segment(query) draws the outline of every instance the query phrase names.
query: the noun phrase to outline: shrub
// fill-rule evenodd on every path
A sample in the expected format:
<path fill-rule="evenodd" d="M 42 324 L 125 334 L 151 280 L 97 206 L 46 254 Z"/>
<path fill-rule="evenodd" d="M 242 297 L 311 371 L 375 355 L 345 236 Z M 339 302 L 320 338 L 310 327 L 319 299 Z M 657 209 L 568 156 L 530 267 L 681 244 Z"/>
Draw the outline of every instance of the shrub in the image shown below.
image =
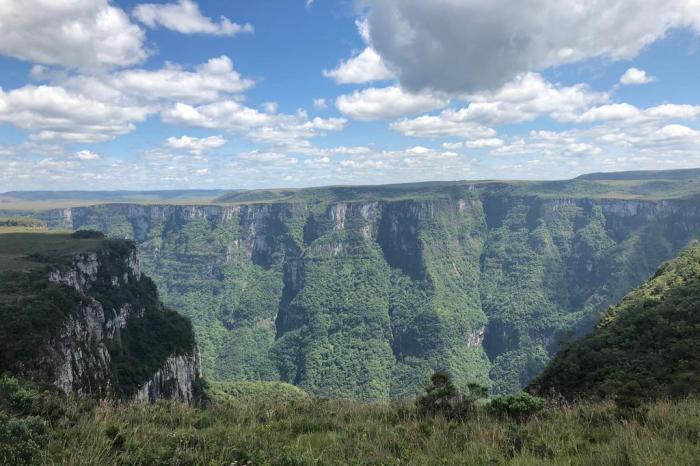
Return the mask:
<path fill-rule="evenodd" d="M 47 427 L 46 423 L 43 419 L 36 417 L 29 417 L 20 419 L 6 416 L 0 411 L 0 464 L 6 465 L 34 464 L 34 459 L 47 440 Z"/>
<path fill-rule="evenodd" d="M 440 372 L 436 372 L 431 378 L 431 383 L 426 389 L 426 393 L 417 398 L 416 402 L 419 413 L 424 416 L 433 416 L 439 413 L 449 419 L 464 419 L 475 410 L 476 402 L 487 395 L 487 389 L 477 384 L 469 384 L 469 392 L 466 396 L 459 392 L 458 390 L 450 380 L 447 374 Z"/>
<path fill-rule="evenodd" d="M 542 410 L 544 407 L 544 400 L 540 398 L 531 395 L 525 392 L 520 392 L 513 395 L 494 397 L 489 404 L 489 409 L 494 413 L 500 416 L 509 418 L 521 421 L 525 421 Z"/>

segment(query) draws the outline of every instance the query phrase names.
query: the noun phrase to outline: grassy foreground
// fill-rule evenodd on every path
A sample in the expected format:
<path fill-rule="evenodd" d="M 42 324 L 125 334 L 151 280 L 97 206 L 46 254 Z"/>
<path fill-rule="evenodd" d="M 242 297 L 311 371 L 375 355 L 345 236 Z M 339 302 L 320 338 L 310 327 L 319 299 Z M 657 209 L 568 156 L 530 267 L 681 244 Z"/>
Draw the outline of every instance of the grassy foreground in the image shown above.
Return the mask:
<path fill-rule="evenodd" d="M 3 379 L 0 390 L 0 464 L 94 465 L 474 465 L 534 465 L 551 464 L 574 465 L 696 465 L 700 454 L 700 401 L 690 399 L 673 402 L 661 401 L 647 405 L 648 411 L 635 417 L 619 417 L 613 405 L 585 403 L 566 407 L 549 407 L 525 421 L 501 418 L 481 405 L 464 421 L 450 421 L 442 416 L 421 416 L 412 403 L 392 404 L 365 404 L 349 401 L 300 398 L 289 401 L 267 401 L 257 398 L 245 397 L 213 402 L 207 409 L 166 402 L 149 405 L 68 401 L 13 385 L 11 379 Z"/>

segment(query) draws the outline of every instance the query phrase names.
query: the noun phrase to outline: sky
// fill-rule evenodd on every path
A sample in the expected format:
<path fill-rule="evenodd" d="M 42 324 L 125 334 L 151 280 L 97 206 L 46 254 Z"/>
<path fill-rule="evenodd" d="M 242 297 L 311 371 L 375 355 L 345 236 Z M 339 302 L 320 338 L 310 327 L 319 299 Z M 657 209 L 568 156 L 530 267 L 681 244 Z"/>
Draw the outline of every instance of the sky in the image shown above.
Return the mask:
<path fill-rule="evenodd" d="M 0 0 L 0 190 L 259 188 L 388 183 L 436 180 L 519 179 L 568 179 L 589 172 L 700 167 L 700 0 L 166 0 Z"/>

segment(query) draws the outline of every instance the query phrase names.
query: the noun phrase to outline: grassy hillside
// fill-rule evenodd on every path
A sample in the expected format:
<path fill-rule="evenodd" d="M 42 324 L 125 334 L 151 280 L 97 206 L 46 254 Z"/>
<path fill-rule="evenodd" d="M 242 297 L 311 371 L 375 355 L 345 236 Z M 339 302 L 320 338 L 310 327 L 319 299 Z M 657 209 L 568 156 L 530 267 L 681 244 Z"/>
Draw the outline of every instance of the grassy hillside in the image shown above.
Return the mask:
<path fill-rule="evenodd" d="M 700 402 L 690 399 L 677 402 L 658 401 L 647 405 L 648 411 L 643 417 L 620 417 L 613 405 L 585 403 L 570 406 L 548 407 L 531 417 L 515 418 L 501 415 L 486 404 L 480 405 L 462 419 L 449 419 L 440 414 L 423 414 L 410 402 L 395 404 L 361 404 L 356 402 L 308 398 L 289 402 L 250 397 L 216 401 L 205 409 L 164 402 L 148 406 L 118 403 L 96 403 L 67 400 L 8 378 L 0 380 L 0 464 L 85 465 L 253 465 L 258 466 L 407 465 L 601 465 L 692 465 L 700 455 Z"/>
<path fill-rule="evenodd" d="M 654 276 L 640 287 L 631 292 L 618 304 L 607 311 L 592 334 L 570 344 L 554 358 L 542 375 L 536 379 L 533 386 L 545 392 L 555 390 L 570 398 L 582 396 L 609 397 L 622 395 L 649 398 L 668 396 L 675 397 L 700 394 L 700 244 L 696 243 L 683 252 L 679 257 L 663 265 Z"/>
<path fill-rule="evenodd" d="M 77 254 L 97 251 L 104 244 L 104 239 L 77 239 L 67 232 L 27 232 L 24 226 L 17 229 L 9 228 L 5 230 L 0 229 L 0 272 L 7 271 L 16 271 L 43 268 L 52 263 L 63 263 L 70 259 Z"/>

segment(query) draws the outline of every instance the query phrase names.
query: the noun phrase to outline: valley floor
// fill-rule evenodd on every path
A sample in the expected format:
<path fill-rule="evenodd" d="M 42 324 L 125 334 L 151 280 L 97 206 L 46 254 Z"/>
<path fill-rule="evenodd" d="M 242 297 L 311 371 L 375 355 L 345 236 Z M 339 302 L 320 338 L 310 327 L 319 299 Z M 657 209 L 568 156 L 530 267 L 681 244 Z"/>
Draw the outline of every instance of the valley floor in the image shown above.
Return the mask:
<path fill-rule="evenodd" d="M 28 391 L 17 399 L 30 399 L 27 405 L 43 406 L 34 417 L 0 412 L 0 464 L 96 465 L 475 465 L 690 465 L 700 463 L 700 401 L 691 399 L 674 402 L 659 401 L 647 406 L 648 412 L 635 418 L 620 418 L 613 405 L 585 403 L 566 407 L 551 407 L 525 422 L 501 419 L 480 408 L 465 422 L 448 421 L 441 416 L 425 418 L 418 415 L 413 404 L 370 404 L 303 397 L 264 401 L 248 398 L 214 402 L 206 410 L 163 401 L 152 406 L 74 401 L 52 405 L 46 398 L 36 401 Z"/>

